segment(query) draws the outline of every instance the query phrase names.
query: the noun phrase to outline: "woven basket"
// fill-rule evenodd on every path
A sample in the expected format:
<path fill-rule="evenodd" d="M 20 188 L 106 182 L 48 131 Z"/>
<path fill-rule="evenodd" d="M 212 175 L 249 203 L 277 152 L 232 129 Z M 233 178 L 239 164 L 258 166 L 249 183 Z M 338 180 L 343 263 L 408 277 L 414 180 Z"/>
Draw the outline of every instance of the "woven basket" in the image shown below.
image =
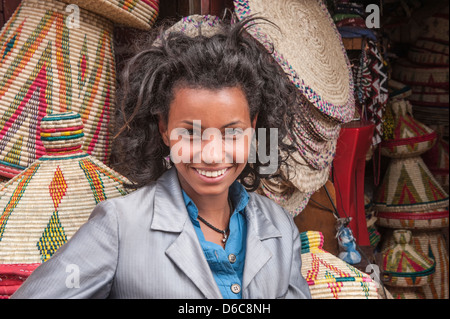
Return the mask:
<path fill-rule="evenodd" d="M 417 299 L 422 300 L 427 298 L 420 287 L 416 288 L 412 287 L 399 287 L 389 286 L 389 291 L 394 299 Z"/>
<path fill-rule="evenodd" d="M 411 231 L 405 230 L 395 230 L 393 233 L 394 243 L 382 252 L 383 264 L 383 269 L 384 283 L 389 286 L 414 287 L 423 286 L 429 284 L 431 281 L 432 275 L 435 271 L 435 262 L 430 257 L 419 252 L 410 245 L 411 237 L 412 236 Z"/>
<path fill-rule="evenodd" d="M 94 0 L 96 1 L 88 0 L 62 0 L 65 2 L 71 4 L 75 4 L 83 8 L 109 19 L 115 23 L 129 27 L 145 30 L 147 30 L 151 28 L 155 22 L 159 12 L 159 0 Z"/>
<path fill-rule="evenodd" d="M 428 39 L 435 42 L 443 43 L 448 45 L 449 41 L 449 7 L 447 6 L 446 8 L 442 9 L 442 13 L 438 13 L 424 20 L 425 27 L 425 31 L 422 35 L 423 38 Z"/>
<path fill-rule="evenodd" d="M 429 151 L 422 155 L 423 160 L 429 168 L 433 175 L 447 193 L 449 192 L 449 143 L 441 137 L 438 140 L 438 141 L 434 147 Z"/>
<path fill-rule="evenodd" d="M 48 152 L 21 173 L 9 181 L 0 193 L 0 264 L 32 264 L 44 262 L 50 258 L 59 247 L 69 240 L 82 224 L 86 222 L 96 204 L 108 198 L 118 197 L 128 193 L 123 186 L 125 182 L 129 183 L 126 179 L 93 157 L 80 149 L 83 137 L 83 124 L 79 114 L 72 112 L 49 114 L 41 120 L 41 137 Z"/>
<path fill-rule="evenodd" d="M 259 17 L 266 18 L 277 26 L 267 23 L 252 24 L 248 30 L 250 34 L 264 45 L 304 96 L 323 113 L 341 122 L 349 122 L 353 117 L 355 108 L 353 76 L 346 52 L 339 34 L 325 4 L 320 0 L 282 0 L 278 1 L 268 0 L 234 0 L 234 9 L 239 20 L 255 15 Z"/>
<path fill-rule="evenodd" d="M 393 66 L 392 73 L 392 78 L 399 81 L 409 85 L 414 86 L 421 85 L 436 88 L 446 89 L 449 85 L 449 71 L 448 67 L 433 67 L 421 66 L 412 63 L 406 60 L 399 59 Z"/>
<path fill-rule="evenodd" d="M 302 267 L 301 272 L 308 284 L 313 299 L 378 299 L 377 286 L 374 280 L 368 275 L 360 271 L 333 255 L 322 249 L 323 241 L 323 237 L 322 233 L 314 231 L 307 231 L 300 234 L 302 245 Z"/>
<path fill-rule="evenodd" d="M 449 258 L 447 246 L 441 230 L 411 230 L 412 235 L 410 243 L 415 250 L 424 255 L 429 256 L 435 261 L 435 271 L 429 284 L 419 287 L 414 290 L 411 289 L 411 293 L 416 293 L 428 299 L 449 299 L 449 275 L 450 271 L 449 266 Z M 383 235 L 383 241 L 382 250 L 384 250 L 388 247 L 393 245 L 394 240 L 392 231 L 387 230 Z M 391 286 L 389 291 L 394 295 L 395 290 L 391 290 Z"/>
<path fill-rule="evenodd" d="M 407 56 L 410 61 L 416 64 L 422 65 L 433 66 L 448 66 L 450 62 L 449 61 L 449 55 L 447 54 L 437 53 L 423 49 L 416 48 L 412 47 L 408 52 Z"/>
<path fill-rule="evenodd" d="M 437 139 L 437 135 L 435 131 L 415 119 L 412 115 L 412 106 L 407 100 L 392 100 L 388 106 L 392 111 L 394 119 L 393 128 L 393 133 L 390 139 L 382 141 L 380 145 L 381 154 L 388 157 L 395 158 L 399 158 L 410 157 L 420 155 L 431 149 L 434 145 Z"/>
<path fill-rule="evenodd" d="M 413 105 L 418 106 L 424 106 L 439 107 L 448 108 L 450 104 L 449 97 L 449 91 L 447 90 L 431 88 L 423 86 L 415 86 L 412 88 L 413 92 L 408 99 Z"/>
<path fill-rule="evenodd" d="M 115 104 L 115 63 L 113 43 L 113 27 L 112 22 L 81 8 L 79 27 L 69 27 L 66 22 L 67 14 L 65 10 L 67 4 L 54 0 L 24 0 L 0 32 L 0 174 L 9 177 L 15 176 L 44 154 L 45 150 L 39 138 L 40 130 L 39 125 L 43 116 L 55 112 L 75 111 L 81 115 L 85 128 L 85 137 L 83 148 L 87 153 L 107 164 L 109 159 L 111 142 L 109 135 L 109 127 L 113 119 Z"/>
<path fill-rule="evenodd" d="M 429 170 L 420 156 L 416 156 L 411 158 L 397 159 L 392 159 L 389 164 L 382 182 L 376 191 L 374 198 L 375 209 L 379 212 L 416 212 L 435 211 L 447 208 L 449 201 L 448 195 L 442 188 Z"/>
<path fill-rule="evenodd" d="M 449 45 L 430 40 L 429 39 L 419 38 L 415 43 L 413 47 L 419 49 L 424 49 L 431 52 L 441 54 L 449 55 Z"/>

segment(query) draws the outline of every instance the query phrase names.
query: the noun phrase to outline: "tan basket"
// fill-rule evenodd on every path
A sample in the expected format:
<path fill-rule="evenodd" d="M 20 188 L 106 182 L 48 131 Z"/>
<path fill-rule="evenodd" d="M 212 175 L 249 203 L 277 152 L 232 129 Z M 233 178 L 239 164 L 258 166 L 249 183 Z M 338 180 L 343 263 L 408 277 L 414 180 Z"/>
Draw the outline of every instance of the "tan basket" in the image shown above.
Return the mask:
<path fill-rule="evenodd" d="M 115 62 L 113 42 L 113 24 L 108 20 L 81 8 L 79 27 L 73 27 L 66 23 L 67 13 L 65 9 L 68 4 L 55 0 L 24 0 L 0 32 L 0 47 L 3 53 L 0 60 L 0 174 L 9 177 L 15 176 L 44 154 L 45 150 L 39 138 L 39 123 L 46 114 L 56 112 L 75 111 L 81 115 L 85 128 L 85 137 L 83 148 L 86 152 L 105 163 L 109 161 L 111 141 L 109 131 L 113 118 L 115 106 Z"/>

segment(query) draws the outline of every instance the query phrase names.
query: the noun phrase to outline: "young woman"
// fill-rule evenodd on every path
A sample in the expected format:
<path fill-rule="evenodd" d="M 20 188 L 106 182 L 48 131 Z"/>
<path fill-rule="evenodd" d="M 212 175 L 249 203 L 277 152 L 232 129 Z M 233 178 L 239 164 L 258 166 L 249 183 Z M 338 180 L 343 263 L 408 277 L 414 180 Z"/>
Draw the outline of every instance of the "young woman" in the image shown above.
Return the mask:
<path fill-rule="evenodd" d="M 270 200 L 251 192 L 257 188 L 261 177 L 269 177 L 264 169 L 273 164 L 261 160 L 260 150 L 272 146 L 269 128 L 277 128 L 276 162 L 278 168 L 285 159 L 278 157 L 278 150 L 290 150 L 284 142 L 290 117 L 289 108 L 295 101 L 297 92 L 265 49 L 246 33 L 244 25 L 249 21 L 231 25 L 214 21 L 216 32 L 207 36 L 200 31 L 194 36 L 181 32 L 162 31 L 156 41 L 152 40 L 129 60 L 122 74 L 118 121 L 121 127 L 116 141 L 120 170 L 133 182 L 134 192 L 123 197 L 102 202 L 95 208 L 88 222 L 49 260 L 36 269 L 12 298 L 269 298 L 310 298 L 309 288 L 301 273 L 301 245 L 297 228 L 289 214 Z M 255 136 L 259 143 L 256 152 L 249 143 Z"/>

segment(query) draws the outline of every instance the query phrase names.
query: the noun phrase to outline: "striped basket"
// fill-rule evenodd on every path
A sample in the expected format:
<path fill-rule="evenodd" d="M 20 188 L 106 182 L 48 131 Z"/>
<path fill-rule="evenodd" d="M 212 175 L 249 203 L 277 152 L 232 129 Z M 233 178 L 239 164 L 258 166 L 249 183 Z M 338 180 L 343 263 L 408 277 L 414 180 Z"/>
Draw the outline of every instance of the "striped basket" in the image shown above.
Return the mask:
<path fill-rule="evenodd" d="M 447 194 L 436 180 L 420 156 L 416 156 L 411 158 L 395 159 L 391 160 L 381 183 L 375 193 L 374 200 L 375 209 L 377 210 L 379 219 L 383 219 L 384 213 L 408 213 L 413 212 L 409 216 L 415 215 L 419 219 L 425 219 L 421 215 L 427 212 L 434 212 L 426 219 L 444 219 L 448 224 L 448 210 L 449 198 Z M 406 219 L 399 214 L 399 219 Z M 390 214 L 391 218 L 394 218 L 395 214 Z M 441 210 L 447 211 L 445 214 Z"/>
<path fill-rule="evenodd" d="M 393 245 L 388 247 L 382 252 L 383 264 L 383 271 L 384 283 L 389 286 L 412 287 L 424 286 L 430 283 L 435 270 L 435 262 L 431 257 L 416 250 L 410 243 L 412 234 L 410 230 L 394 230 L 393 235 L 394 240 Z"/>
<path fill-rule="evenodd" d="M 407 60 L 403 60 L 399 59 L 393 66 L 392 71 L 392 78 L 406 84 L 413 86 L 421 85 L 430 87 L 443 89 L 447 89 L 449 85 L 449 67 L 437 67 L 421 66 L 414 64 Z"/>
<path fill-rule="evenodd" d="M 159 11 L 159 0 L 94 0 L 96 1 L 88 0 L 63 0 L 64 2 L 77 5 L 80 7 L 88 10 L 109 19 L 117 24 L 144 30 L 150 29 L 156 21 Z"/>
<path fill-rule="evenodd" d="M 430 256 L 435 262 L 435 271 L 431 277 L 431 282 L 425 285 L 416 288 L 410 287 L 408 295 L 414 297 L 415 293 L 418 297 L 428 299 L 449 299 L 449 275 L 450 271 L 449 266 L 449 261 L 448 248 L 441 230 L 439 229 L 434 230 L 411 230 L 412 235 L 410 243 L 413 248 L 419 253 L 426 256 Z M 383 235 L 382 252 L 394 244 L 393 230 L 387 230 Z M 390 289 L 393 287 L 389 287 L 389 291 L 395 296 L 395 289 Z"/>
<path fill-rule="evenodd" d="M 449 143 L 441 137 L 438 140 L 438 141 L 434 147 L 429 151 L 422 155 L 424 161 L 436 179 L 447 193 L 449 192 Z"/>
<path fill-rule="evenodd" d="M 45 150 L 40 138 L 40 122 L 45 115 L 55 112 L 75 111 L 81 115 L 85 129 L 84 151 L 107 164 L 110 156 L 111 141 L 109 135 L 109 128 L 113 120 L 115 105 L 115 62 L 113 42 L 113 25 L 109 20 L 80 8 L 78 26 L 68 23 L 67 4 L 56 0 L 24 0 L 16 10 L 0 32 L 0 174 L 11 178 L 19 173 L 44 154 Z"/>
<path fill-rule="evenodd" d="M 447 55 L 449 55 L 449 45 L 447 44 L 441 43 L 434 41 L 421 37 L 414 43 L 414 44 L 413 48 L 418 49 L 424 49 L 430 52 Z"/>
<path fill-rule="evenodd" d="M 407 98 L 413 105 L 418 106 L 424 106 L 439 107 L 448 108 L 450 104 L 449 101 L 449 92 L 448 90 L 432 88 L 424 86 L 413 86 L 411 96 Z"/>
<path fill-rule="evenodd" d="M 420 155 L 431 149 L 434 145 L 437 139 L 437 135 L 435 131 L 415 119 L 412 115 L 412 106 L 409 101 L 399 99 L 401 100 L 391 100 L 388 106 L 392 112 L 393 116 L 393 123 L 392 134 L 389 134 L 389 138 L 381 142 L 380 146 L 381 154 L 388 157 L 395 158 L 400 158 Z"/>
<path fill-rule="evenodd" d="M 415 299 L 422 300 L 427 298 L 420 287 L 414 288 L 416 287 L 397 287 L 391 286 L 389 287 L 389 291 L 391 294 L 393 299 Z"/>
<path fill-rule="evenodd" d="M 449 8 L 448 6 L 442 9 L 442 13 L 437 13 L 432 16 L 428 18 L 424 21 L 426 31 L 422 35 L 423 38 L 428 39 L 432 41 L 444 44 L 449 44 Z"/>
<path fill-rule="evenodd" d="M 96 205 L 101 201 L 127 194 L 124 183 L 129 183 L 128 180 L 85 152 L 80 149 L 83 137 L 83 123 L 80 115 L 72 112 L 49 114 L 43 118 L 41 124 L 41 138 L 47 150 L 46 154 L 32 164 L 25 170 L 7 182 L 0 194 L 0 270 L 4 272 L 0 276 L 7 274 L 11 275 L 11 271 L 19 271 L 25 265 L 29 269 L 46 261 L 66 242 L 71 238 L 81 225 L 85 223 Z M 0 286 L 5 282 L 0 281 Z"/>
<path fill-rule="evenodd" d="M 300 233 L 302 244 L 302 267 L 301 272 L 309 286 L 311 293 L 312 299 L 378 299 L 377 286 L 376 282 L 368 275 L 360 271 L 333 255 L 322 249 L 323 241 L 323 234 L 314 230 Z"/>
<path fill-rule="evenodd" d="M 449 61 L 449 54 L 437 53 L 424 49 L 414 48 L 413 46 L 408 52 L 407 56 L 410 61 L 416 64 L 430 66 L 448 66 L 450 62 Z"/>

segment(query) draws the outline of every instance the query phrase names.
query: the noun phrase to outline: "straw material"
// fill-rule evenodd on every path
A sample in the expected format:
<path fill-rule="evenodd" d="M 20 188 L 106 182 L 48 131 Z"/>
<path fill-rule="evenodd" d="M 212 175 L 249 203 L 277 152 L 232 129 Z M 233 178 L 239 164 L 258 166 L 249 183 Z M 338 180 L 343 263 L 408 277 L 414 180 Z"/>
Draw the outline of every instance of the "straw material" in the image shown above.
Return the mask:
<path fill-rule="evenodd" d="M 424 161 L 436 179 L 443 188 L 448 194 L 449 190 L 449 143 L 440 137 L 435 146 L 431 150 L 426 153 L 422 155 Z"/>
<path fill-rule="evenodd" d="M 419 38 L 414 45 L 414 48 L 423 49 L 424 49 L 431 52 L 442 54 L 449 55 L 449 46 L 450 45 L 437 42 L 427 39 L 423 38 Z"/>
<path fill-rule="evenodd" d="M 314 230 L 300 233 L 302 244 L 302 267 L 301 272 L 309 286 L 311 293 L 312 299 L 378 299 L 377 286 L 374 280 L 368 275 L 360 271 L 333 255 L 322 249 L 323 241 L 323 234 Z"/>
<path fill-rule="evenodd" d="M 79 28 L 70 26 L 66 23 L 67 13 L 65 9 L 68 4 L 54 0 L 24 0 L 0 32 L 0 174 L 11 178 L 19 173 L 44 154 L 45 150 L 39 138 L 39 124 L 43 116 L 54 112 L 75 111 L 81 115 L 85 128 L 85 138 L 83 148 L 87 153 L 108 164 L 111 141 L 109 135 L 109 128 L 113 120 L 115 104 L 115 61 L 113 43 L 113 26 L 110 21 L 80 8 Z"/>
<path fill-rule="evenodd" d="M 448 13 L 450 8 L 448 6 L 442 10 L 442 13 L 437 13 L 432 16 L 428 18 L 424 21 L 425 27 L 425 32 L 422 36 L 423 38 L 428 39 L 435 42 L 443 43 L 448 45 L 449 41 L 449 17 Z"/>
<path fill-rule="evenodd" d="M 355 106 L 353 91 L 353 77 L 348 58 L 339 33 L 324 3 L 320 0 L 316 1 L 304 0 L 282 0 L 278 1 L 266 0 L 234 0 L 235 11 L 239 20 L 254 15 L 266 18 L 277 26 L 267 23 L 252 24 L 248 32 L 264 45 L 304 96 L 323 113 L 341 122 L 348 122 L 353 118 Z"/>
<path fill-rule="evenodd" d="M 412 115 L 412 106 L 407 100 L 391 100 L 388 106 L 393 114 L 393 133 L 388 135 L 388 139 L 384 140 L 380 145 L 381 154 L 388 157 L 395 158 L 400 158 L 420 155 L 431 149 L 434 145 L 437 139 L 437 135 L 435 131 L 415 119 Z"/>
<path fill-rule="evenodd" d="M 374 199 L 375 209 L 379 212 L 416 212 L 435 211 L 446 208 L 449 202 L 449 198 L 447 193 L 442 188 L 429 170 L 420 156 L 402 159 L 392 159 L 390 162 L 382 182 L 376 192 Z M 448 218 L 437 214 L 435 218 Z M 418 218 L 421 218 L 419 213 Z"/>
<path fill-rule="evenodd" d="M 301 191 L 290 183 L 286 182 L 282 182 L 278 180 L 272 180 L 262 179 L 259 187 L 256 192 L 265 196 L 272 200 L 276 203 L 281 206 L 289 212 L 291 216 L 295 217 L 301 213 L 307 205 L 310 198 L 314 192 L 310 192 L 306 193 Z"/>
<path fill-rule="evenodd" d="M 67 3 L 74 4 L 109 19 L 115 23 L 129 27 L 145 30 L 150 29 L 154 24 L 157 18 L 159 11 L 159 0 L 94 0 L 96 1 L 88 0 L 61 0 Z"/>
<path fill-rule="evenodd" d="M 377 225 L 388 228 L 401 229 L 432 229 L 448 227 L 449 225 L 449 213 L 448 209 L 444 208 L 443 209 L 439 209 L 427 211 L 411 212 L 378 212 Z"/>
<path fill-rule="evenodd" d="M 410 243 L 412 234 L 411 231 L 405 230 L 395 230 L 393 233 L 394 243 L 382 252 L 383 264 L 383 269 L 384 283 L 390 286 L 413 287 L 423 286 L 429 284 L 431 281 L 432 275 L 435 271 L 435 261 L 427 255 L 423 254 L 415 249 Z"/>
<path fill-rule="evenodd" d="M 25 264 L 42 263 L 49 259 L 59 247 L 69 240 L 82 224 L 86 222 L 94 207 L 100 202 L 107 199 L 121 196 L 128 193 L 122 184 L 130 182 L 98 160 L 81 150 L 81 145 L 83 137 L 83 126 L 81 116 L 74 112 L 67 112 L 48 115 L 41 120 L 41 138 L 48 153 L 32 164 L 28 168 L 8 182 L 0 193 L 0 264 Z M 65 143 L 55 143 L 69 141 L 78 141 L 68 148 Z"/>
<path fill-rule="evenodd" d="M 414 105 L 425 106 L 440 107 L 444 107 L 448 108 L 450 104 L 449 101 L 449 91 L 447 90 L 427 87 L 425 86 L 412 86 L 412 95 L 407 99 Z"/>
<path fill-rule="evenodd" d="M 436 53 L 425 49 L 412 48 L 408 51 L 408 60 L 416 64 L 422 65 L 433 66 L 447 66 L 448 68 L 449 62 L 449 54 Z"/>
<path fill-rule="evenodd" d="M 436 67 L 420 66 L 412 63 L 406 60 L 399 59 L 393 66 L 392 74 L 392 78 L 399 81 L 412 86 L 415 85 L 421 85 L 435 88 L 439 88 L 444 89 L 448 88 L 449 82 L 449 71 L 448 67 Z"/>
<path fill-rule="evenodd" d="M 427 299 L 425 295 L 422 291 L 420 287 L 419 288 L 403 287 L 399 287 L 389 286 L 389 291 L 394 299 L 409 299 L 413 300 L 417 299 L 420 300 Z"/>
<path fill-rule="evenodd" d="M 449 275 L 450 271 L 449 266 L 449 257 L 445 239 L 440 230 L 413 230 L 410 244 L 414 249 L 423 255 L 429 256 L 435 261 L 435 271 L 429 284 L 416 288 L 419 290 L 411 290 L 411 292 L 416 292 L 428 299 L 449 299 Z M 383 234 L 384 242 L 383 240 L 382 251 L 383 251 L 388 247 L 393 245 L 394 240 L 393 236 L 393 232 L 388 230 Z M 390 291 L 394 294 L 395 290 L 391 290 L 390 286 Z"/>

